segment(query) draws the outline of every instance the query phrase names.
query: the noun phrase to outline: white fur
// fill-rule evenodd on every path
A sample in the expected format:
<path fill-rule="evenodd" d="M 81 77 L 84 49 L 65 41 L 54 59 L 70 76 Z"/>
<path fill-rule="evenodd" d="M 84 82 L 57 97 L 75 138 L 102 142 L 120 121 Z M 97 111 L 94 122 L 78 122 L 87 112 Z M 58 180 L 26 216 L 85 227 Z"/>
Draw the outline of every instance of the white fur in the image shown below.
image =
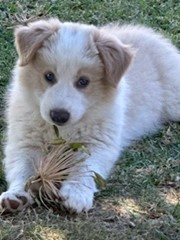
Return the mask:
<path fill-rule="evenodd" d="M 129 145 L 131 141 L 154 131 L 166 120 L 180 120 L 180 56 L 177 50 L 168 40 L 148 29 L 136 26 L 106 26 L 97 30 L 94 26 L 81 25 L 70 23 L 60 23 L 60 29 L 46 40 L 39 50 L 34 62 L 21 67 L 18 62 L 15 67 L 13 80 L 8 98 L 7 121 L 7 143 L 5 149 L 5 164 L 6 178 L 9 184 L 8 190 L 0 196 L 0 203 L 4 199 L 12 199 L 17 195 L 24 195 L 24 186 L 26 179 L 34 174 L 33 166 L 42 156 L 41 148 L 44 143 L 53 139 L 53 123 L 49 116 L 49 110 L 60 107 L 68 110 L 72 116 L 64 126 L 59 127 L 62 137 L 86 143 L 92 155 L 84 163 L 84 176 L 78 177 L 71 176 L 63 185 L 59 192 L 65 206 L 79 212 L 88 210 L 92 207 L 94 194 L 97 190 L 92 175 L 93 170 L 105 178 L 108 177 L 123 148 Z M 123 76 L 116 88 L 112 86 L 104 87 L 102 82 L 103 64 L 98 54 L 98 50 L 93 42 L 91 35 L 93 31 L 98 31 L 105 36 L 113 36 L 124 44 L 132 46 L 136 53 L 133 62 Z M 80 69 L 92 79 L 92 90 L 90 85 L 83 91 L 76 89 L 74 83 Z M 43 78 L 43 74 L 46 70 L 56 72 L 57 83 L 49 87 Z"/>

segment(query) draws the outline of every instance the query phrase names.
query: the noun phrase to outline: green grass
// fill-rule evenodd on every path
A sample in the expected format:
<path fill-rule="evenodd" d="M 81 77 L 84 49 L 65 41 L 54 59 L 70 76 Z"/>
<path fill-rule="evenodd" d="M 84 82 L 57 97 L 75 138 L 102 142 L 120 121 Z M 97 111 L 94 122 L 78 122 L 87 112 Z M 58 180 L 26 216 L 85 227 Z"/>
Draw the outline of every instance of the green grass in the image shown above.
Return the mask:
<path fill-rule="evenodd" d="M 45 239 L 50 240 L 54 239 L 91 240 L 95 239 L 100 240 L 108 239 L 159 240 L 180 240 L 180 234 L 180 133 L 180 125 L 177 123 L 166 124 L 162 131 L 137 143 L 126 151 L 120 161 L 118 162 L 114 172 L 107 183 L 107 188 L 101 192 L 97 194 L 94 209 L 86 215 L 81 213 L 79 216 L 66 216 L 42 209 L 40 207 L 35 209 L 31 208 L 21 213 L 9 216 L 0 216 L 0 240 L 11 240 Z M 57 16 L 63 21 L 78 21 L 101 25 L 112 21 L 139 23 L 150 26 L 170 37 L 176 46 L 180 47 L 180 4 L 178 0 L 149 0 L 151 1 L 139 0 L 124 1 L 118 0 L 71 0 L 27 1 L 23 0 L 17 1 L 5 1 L 0 0 L 0 134 L 1 142 L 3 141 L 3 130 L 5 126 L 3 119 L 2 112 L 4 104 L 3 97 L 8 80 L 10 76 L 10 72 L 15 62 L 16 56 L 13 41 L 13 27 L 17 22 L 17 17 L 22 18 L 52 16 Z M 6 188 L 2 168 L 2 164 L 0 164 L 0 193 Z M 0 160 L 3 158 L 2 147 L 1 143 Z"/>

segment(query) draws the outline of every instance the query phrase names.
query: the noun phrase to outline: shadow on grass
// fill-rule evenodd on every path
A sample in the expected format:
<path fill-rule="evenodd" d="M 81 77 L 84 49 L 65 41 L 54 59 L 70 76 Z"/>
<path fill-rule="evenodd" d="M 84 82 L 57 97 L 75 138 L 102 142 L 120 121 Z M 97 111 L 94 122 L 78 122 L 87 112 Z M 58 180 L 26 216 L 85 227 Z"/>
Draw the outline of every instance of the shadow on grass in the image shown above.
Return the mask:
<path fill-rule="evenodd" d="M 114 172 L 109 180 L 106 190 L 101 192 L 101 194 L 96 198 L 101 202 L 105 204 L 107 208 L 112 208 L 120 215 L 126 214 L 133 223 L 135 227 L 131 230 L 137 237 L 139 232 L 147 239 L 179 239 L 180 233 L 180 152 L 180 147 L 179 134 L 180 126 L 178 123 L 168 125 L 161 131 L 155 135 L 137 143 L 134 147 L 129 148 L 124 154 L 122 160 L 118 162 Z"/>

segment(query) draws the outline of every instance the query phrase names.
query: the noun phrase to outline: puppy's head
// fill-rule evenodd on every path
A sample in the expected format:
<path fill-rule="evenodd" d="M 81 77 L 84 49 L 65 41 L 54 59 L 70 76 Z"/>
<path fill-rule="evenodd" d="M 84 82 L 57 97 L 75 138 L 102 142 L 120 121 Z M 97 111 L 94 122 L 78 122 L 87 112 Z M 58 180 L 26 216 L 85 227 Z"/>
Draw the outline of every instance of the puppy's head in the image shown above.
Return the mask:
<path fill-rule="evenodd" d="M 32 23 L 28 26 L 21 26 L 16 29 L 15 34 L 15 44 L 19 55 L 18 68 L 20 72 L 20 79 L 34 96 L 39 106 L 42 117 L 48 122 L 52 124 L 56 124 L 62 126 L 79 122 L 84 117 L 91 117 L 91 109 L 96 109 L 99 105 L 103 105 L 112 100 L 115 91 L 122 76 L 130 64 L 132 57 L 132 52 L 130 48 L 124 45 L 115 37 L 109 35 L 93 26 L 73 23 L 62 23 L 55 19 L 50 19 L 46 21 L 43 20 Z"/>

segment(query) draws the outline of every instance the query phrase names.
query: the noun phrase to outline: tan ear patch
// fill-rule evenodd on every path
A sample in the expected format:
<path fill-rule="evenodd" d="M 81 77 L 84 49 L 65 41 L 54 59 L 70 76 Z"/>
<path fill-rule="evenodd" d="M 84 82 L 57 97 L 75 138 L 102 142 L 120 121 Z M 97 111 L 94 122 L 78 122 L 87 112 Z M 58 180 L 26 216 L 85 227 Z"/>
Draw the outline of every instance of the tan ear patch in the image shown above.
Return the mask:
<path fill-rule="evenodd" d="M 55 32 L 60 28 L 60 24 L 59 20 L 55 19 L 51 19 L 47 20 L 42 20 L 35 22 L 31 23 L 27 26 L 20 26 L 15 29 L 15 43 L 16 47 L 20 60 L 20 65 L 23 66 L 27 65 L 32 59 L 36 53 L 38 49 L 42 46 L 44 40 L 48 38 Z"/>
<path fill-rule="evenodd" d="M 125 45 L 115 38 L 110 36 L 106 36 L 105 34 L 98 33 L 100 34 L 95 35 L 94 41 L 99 52 L 99 55 L 104 66 L 105 80 L 115 87 L 116 87 L 122 76 L 127 69 L 130 64 L 134 54 L 133 55 L 134 51 L 129 46 Z"/>

